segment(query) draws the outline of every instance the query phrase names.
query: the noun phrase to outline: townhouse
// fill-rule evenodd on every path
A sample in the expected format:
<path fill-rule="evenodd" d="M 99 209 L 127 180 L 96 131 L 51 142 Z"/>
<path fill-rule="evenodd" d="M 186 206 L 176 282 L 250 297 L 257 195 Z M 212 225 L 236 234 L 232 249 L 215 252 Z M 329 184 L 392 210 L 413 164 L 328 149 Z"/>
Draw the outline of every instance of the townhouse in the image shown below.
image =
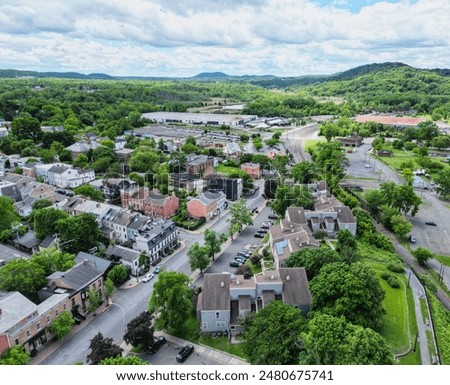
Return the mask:
<path fill-rule="evenodd" d="M 188 214 L 191 218 L 198 219 L 203 218 L 208 221 L 217 216 L 221 214 L 227 207 L 226 200 L 226 196 L 221 190 L 215 193 L 207 192 L 202 193 L 198 198 L 194 198 L 188 201 L 186 205 Z"/>

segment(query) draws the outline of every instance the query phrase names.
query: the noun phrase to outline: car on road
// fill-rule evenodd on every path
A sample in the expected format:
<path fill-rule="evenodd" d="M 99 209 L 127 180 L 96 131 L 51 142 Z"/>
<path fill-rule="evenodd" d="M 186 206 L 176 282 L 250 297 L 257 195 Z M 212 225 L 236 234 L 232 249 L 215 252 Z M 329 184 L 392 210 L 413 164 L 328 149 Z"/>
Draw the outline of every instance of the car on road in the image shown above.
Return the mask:
<path fill-rule="evenodd" d="M 144 282 L 148 282 L 155 276 L 151 273 L 149 273 L 145 275 L 142 280 Z"/>
<path fill-rule="evenodd" d="M 428 221 L 424 223 L 427 225 L 432 226 L 436 226 L 438 225 L 434 222 L 432 221 Z"/>
<path fill-rule="evenodd" d="M 192 344 L 188 344 L 183 347 L 182 348 L 176 356 L 176 360 L 181 363 L 182 362 L 183 362 L 193 353 L 194 349 L 194 348 Z"/>
<path fill-rule="evenodd" d="M 156 266 L 154 270 L 154 273 L 158 274 L 161 270 L 161 266 Z"/>
<path fill-rule="evenodd" d="M 261 229 L 257 231 L 257 233 L 264 234 L 265 234 L 269 231 L 266 229 Z"/>
<path fill-rule="evenodd" d="M 241 256 L 245 258 L 247 258 L 251 257 L 252 253 L 250 250 L 242 250 L 237 253 L 237 256 Z"/>
<path fill-rule="evenodd" d="M 270 229 L 270 225 L 265 223 L 264 222 L 261 226 L 261 229 L 269 230 Z"/>
<path fill-rule="evenodd" d="M 411 243 L 416 243 L 416 239 L 414 235 L 410 235 L 409 239 Z"/>
<path fill-rule="evenodd" d="M 373 167 L 369 164 L 366 164 L 365 167 L 366 168 L 370 168 Z"/>
<path fill-rule="evenodd" d="M 4 259 L 0 259 L 0 266 L 2 266 L 6 265 L 6 261 Z"/>
<path fill-rule="evenodd" d="M 236 260 L 231 260 L 229 264 L 230 267 L 238 267 L 242 265 L 244 263 L 239 262 Z"/>
<path fill-rule="evenodd" d="M 159 338 L 154 339 L 153 343 L 148 350 L 149 353 L 153 354 L 157 352 L 162 345 L 166 343 L 166 338 L 162 336 L 157 337 Z"/>
<path fill-rule="evenodd" d="M 274 214 L 275 215 L 269 215 L 268 218 L 271 219 L 275 220 L 278 219 L 278 216 Z"/>
<path fill-rule="evenodd" d="M 255 233 L 254 236 L 256 238 L 263 238 L 266 236 L 263 234 L 259 233 Z"/>

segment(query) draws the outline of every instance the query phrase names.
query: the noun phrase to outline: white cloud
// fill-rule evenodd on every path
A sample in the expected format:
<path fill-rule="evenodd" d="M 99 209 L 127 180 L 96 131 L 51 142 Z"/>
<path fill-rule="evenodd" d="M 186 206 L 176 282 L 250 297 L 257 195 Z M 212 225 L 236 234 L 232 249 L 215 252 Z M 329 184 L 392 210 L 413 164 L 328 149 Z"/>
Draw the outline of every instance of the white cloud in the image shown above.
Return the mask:
<path fill-rule="evenodd" d="M 91 72 L 106 72 L 112 74 L 189 76 L 201 71 L 218 70 L 235 74 L 259 74 L 298 75 L 310 73 L 331 73 L 369 62 L 398 61 L 421 67 L 450 67 L 449 48 L 450 1 L 432 0 L 400 0 L 395 3 L 380 1 L 362 8 L 358 13 L 352 12 L 348 1 L 336 0 L 324 8 L 309 0 L 186 0 L 182 1 L 164 0 L 74 0 L 70 1 L 22 0 L 3 0 L 0 6 L 0 46 L 3 66 L 34 69 Z"/>

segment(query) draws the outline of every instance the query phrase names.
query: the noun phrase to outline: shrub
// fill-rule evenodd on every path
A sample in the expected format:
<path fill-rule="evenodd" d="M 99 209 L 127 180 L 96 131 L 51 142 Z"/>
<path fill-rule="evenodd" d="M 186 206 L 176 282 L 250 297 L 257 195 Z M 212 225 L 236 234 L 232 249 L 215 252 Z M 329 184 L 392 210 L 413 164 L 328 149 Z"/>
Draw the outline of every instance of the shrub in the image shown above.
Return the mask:
<path fill-rule="evenodd" d="M 261 264 L 261 256 L 259 254 L 255 254 L 250 257 L 250 260 L 254 266 L 260 266 Z"/>
<path fill-rule="evenodd" d="M 387 268 L 391 271 L 397 273 L 402 273 L 404 272 L 404 268 L 400 265 L 396 264 L 389 264 Z"/>
<path fill-rule="evenodd" d="M 428 289 L 434 293 L 437 292 L 438 289 L 436 285 L 432 282 L 430 278 L 425 275 L 420 275 L 419 278 L 420 282 Z"/>
<path fill-rule="evenodd" d="M 387 283 L 393 288 L 398 288 L 400 287 L 400 283 L 398 279 L 394 276 L 390 276 L 387 280 Z"/>
<path fill-rule="evenodd" d="M 389 278 L 392 277 L 389 273 L 385 272 L 381 274 L 381 278 L 387 281 L 388 281 Z"/>

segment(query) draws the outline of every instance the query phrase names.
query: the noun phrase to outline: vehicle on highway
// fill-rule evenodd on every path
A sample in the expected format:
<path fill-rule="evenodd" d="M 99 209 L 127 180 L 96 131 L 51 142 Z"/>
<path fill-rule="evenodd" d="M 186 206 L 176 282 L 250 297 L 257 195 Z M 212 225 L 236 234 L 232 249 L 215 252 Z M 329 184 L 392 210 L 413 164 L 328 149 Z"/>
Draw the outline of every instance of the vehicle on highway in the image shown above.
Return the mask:
<path fill-rule="evenodd" d="M 153 343 L 148 350 L 149 353 L 153 354 L 157 352 L 162 345 L 166 343 L 166 338 L 162 336 L 157 337 L 159 338 L 154 339 Z"/>
<path fill-rule="evenodd" d="M 189 356 L 189 355 L 193 353 L 194 349 L 193 345 L 189 344 L 187 345 L 185 345 L 179 352 L 176 357 L 176 360 L 181 363 L 182 362 L 184 362 Z"/>
<path fill-rule="evenodd" d="M 263 234 L 259 233 L 255 233 L 254 236 L 256 238 L 263 238 L 266 236 Z"/>
<path fill-rule="evenodd" d="M 151 280 L 154 276 L 152 273 L 149 273 L 145 275 L 142 280 L 143 282 L 147 282 Z"/>
<path fill-rule="evenodd" d="M 230 267 L 238 267 L 242 265 L 244 263 L 239 262 L 235 260 L 231 260 L 229 264 Z"/>
<path fill-rule="evenodd" d="M 434 222 L 432 221 L 428 221 L 424 223 L 427 225 L 432 226 L 436 226 L 438 225 Z"/>
<path fill-rule="evenodd" d="M 414 235 L 410 235 L 409 239 L 411 243 L 416 243 L 416 239 Z"/>

